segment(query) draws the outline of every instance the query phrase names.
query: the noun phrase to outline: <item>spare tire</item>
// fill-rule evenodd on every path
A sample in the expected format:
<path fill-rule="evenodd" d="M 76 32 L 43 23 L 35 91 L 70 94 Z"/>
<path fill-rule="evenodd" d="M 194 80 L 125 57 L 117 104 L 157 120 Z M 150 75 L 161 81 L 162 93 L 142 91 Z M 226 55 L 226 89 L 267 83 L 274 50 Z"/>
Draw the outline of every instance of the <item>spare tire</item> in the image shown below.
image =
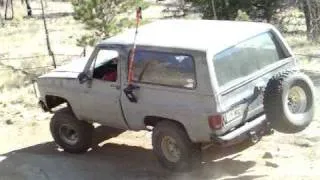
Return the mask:
<path fill-rule="evenodd" d="M 315 105 L 314 104 L 315 101 L 314 96 L 314 87 L 312 82 L 310 78 L 306 75 L 301 72 L 293 71 L 288 71 L 272 77 L 268 83 L 264 93 L 264 109 L 267 119 L 271 122 L 272 128 L 280 132 L 285 133 L 296 133 L 301 131 L 305 129 L 311 122 L 313 118 L 314 114 Z"/>

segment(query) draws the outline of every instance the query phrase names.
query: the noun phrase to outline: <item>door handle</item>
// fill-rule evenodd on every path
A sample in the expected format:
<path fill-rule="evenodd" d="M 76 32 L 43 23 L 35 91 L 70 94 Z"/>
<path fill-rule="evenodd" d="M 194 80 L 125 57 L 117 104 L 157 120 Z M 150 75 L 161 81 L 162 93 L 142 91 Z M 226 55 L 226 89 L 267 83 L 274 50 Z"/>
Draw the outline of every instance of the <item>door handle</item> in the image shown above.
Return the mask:
<path fill-rule="evenodd" d="M 120 89 L 121 87 L 121 86 L 117 84 L 111 84 L 110 87 L 115 87 L 113 88 Z"/>
<path fill-rule="evenodd" d="M 137 97 L 134 92 L 134 90 L 139 89 L 140 89 L 140 87 L 135 85 L 129 84 L 124 90 L 125 95 L 126 95 L 130 102 L 135 103 L 139 102 L 138 101 Z"/>

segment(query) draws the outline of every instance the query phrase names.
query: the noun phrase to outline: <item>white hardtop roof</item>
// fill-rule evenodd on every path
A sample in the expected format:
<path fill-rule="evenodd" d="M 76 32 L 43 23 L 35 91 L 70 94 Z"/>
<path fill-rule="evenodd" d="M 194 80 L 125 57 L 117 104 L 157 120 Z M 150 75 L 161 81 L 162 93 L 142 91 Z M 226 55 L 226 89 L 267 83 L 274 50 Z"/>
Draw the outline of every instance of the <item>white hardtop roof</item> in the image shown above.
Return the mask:
<path fill-rule="evenodd" d="M 217 53 L 246 39 L 274 28 L 272 25 L 265 23 L 231 21 L 212 20 L 160 20 L 144 25 L 139 28 L 137 39 L 137 45 L 161 47 L 165 47 L 186 49 L 204 51 L 209 51 L 212 53 Z M 99 44 L 121 44 L 128 45 L 133 44 L 135 29 L 131 29 L 103 41 Z"/>

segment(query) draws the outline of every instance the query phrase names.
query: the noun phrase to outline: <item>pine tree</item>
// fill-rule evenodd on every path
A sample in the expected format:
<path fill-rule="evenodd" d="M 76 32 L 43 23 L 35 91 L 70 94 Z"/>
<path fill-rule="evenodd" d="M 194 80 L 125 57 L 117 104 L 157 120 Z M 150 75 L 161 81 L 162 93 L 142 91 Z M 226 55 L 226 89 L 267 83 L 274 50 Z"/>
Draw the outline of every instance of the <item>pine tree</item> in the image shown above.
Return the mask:
<path fill-rule="evenodd" d="M 240 1 L 234 0 L 188 0 L 188 2 L 191 2 L 201 7 L 205 19 L 212 19 L 229 20 L 233 20 L 237 18 L 239 10 L 246 13 L 250 16 L 250 19 L 256 19 L 270 21 L 272 17 L 275 12 L 281 5 L 281 0 L 244 0 Z"/>
<path fill-rule="evenodd" d="M 142 1 L 144 0 L 73 0 L 72 4 L 73 4 L 75 14 L 74 18 L 84 23 L 89 30 L 93 30 L 93 34 L 83 36 L 82 38 L 78 40 L 78 45 L 94 45 L 98 41 L 102 39 L 107 38 L 120 32 L 123 28 L 130 27 L 135 24 L 133 18 L 130 19 L 128 16 L 133 14 L 138 6 L 142 6 L 142 8 L 146 8 L 147 4 Z"/>

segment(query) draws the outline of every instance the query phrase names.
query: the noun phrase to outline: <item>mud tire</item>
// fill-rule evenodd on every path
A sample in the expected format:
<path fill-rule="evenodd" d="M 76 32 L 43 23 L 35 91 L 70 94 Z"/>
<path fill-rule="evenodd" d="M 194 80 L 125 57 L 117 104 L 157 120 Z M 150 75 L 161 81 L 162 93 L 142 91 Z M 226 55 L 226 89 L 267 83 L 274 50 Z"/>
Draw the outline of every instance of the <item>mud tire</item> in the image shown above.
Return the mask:
<path fill-rule="evenodd" d="M 201 162 L 201 150 L 200 145 L 194 144 L 192 143 L 183 127 L 175 122 L 167 121 L 163 121 L 158 123 L 155 127 L 153 131 L 152 138 L 153 151 L 162 166 L 172 171 L 183 172 L 190 171 L 191 169 L 199 167 Z M 168 160 L 162 147 L 162 142 L 165 137 L 169 137 L 173 138 L 177 146 L 181 153 L 179 160 L 175 162 Z"/>
<path fill-rule="evenodd" d="M 53 116 L 50 123 L 50 130 L 53 138 L 58 146 L 59 146 L 67 152 L 72 153 L 83 153 L 85 152 L 91 147 L 92 143 L 93 126 L 87 122 L 78 120 L 73 114 L 71 110 L 68 108 L 64 108 L 62 109 L 57 111 Z M 63 136 L 60 129 L 64 127 L 70 127 L 77 135 L 77 140 L 72 143 L 68 143 Z"/>
<path fill-rule="evenodd" d="M 314 93 L 313 89 L 314 89 L 313 83 L 309 77 L 301 72 L 295 71 L 287 71 L 273 77 L 268 83 L 264 93 L 264 110 L 267 118 L 271 123 L 271 127 L 280 132 L 290 134 L 299 132 L 305 129 L 312 121 L 314 114 L 315 104 Z M 306 97 L 306 106 L 304 112 L 292 113 L 290 110 L 288 101 L 289 95 L 289 91 L 294 87 L 298 87 L 303 90 Z"/>

